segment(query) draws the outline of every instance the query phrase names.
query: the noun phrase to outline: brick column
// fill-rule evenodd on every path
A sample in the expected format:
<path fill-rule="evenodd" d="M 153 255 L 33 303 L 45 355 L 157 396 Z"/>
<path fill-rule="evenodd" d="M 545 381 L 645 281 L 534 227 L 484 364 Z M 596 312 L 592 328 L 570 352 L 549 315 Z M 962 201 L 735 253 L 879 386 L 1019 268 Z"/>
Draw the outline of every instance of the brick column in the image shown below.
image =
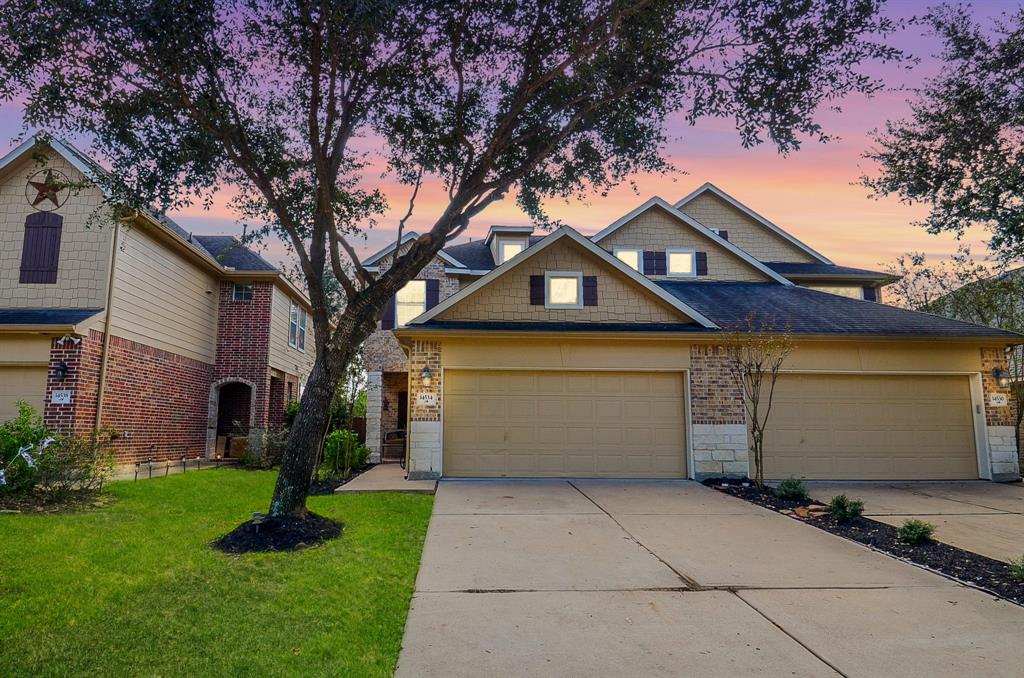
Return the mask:
<path fill-rule="evenodd" d="M 439 342 L 415 340 L 412 344 L 409 357 L 410 389 L 409 397 L 410 425 L 408 441 L 410 456 L 407 471 L 409 480 L 439 478 L 442 472 L 441 423 L 442 374 L 441 369 L 441 346 Z M 431 384 L 424 387 L 421 376 L 425 366 L 432 372 Z"/>
<path fill-rule="evenodd" d="M 692 345 L 691 350 L 690 383 L 690 404 L 692 420 L 691 434 L 694 467 L 691 471 L 696 480 L 720 476 L 741 477 L 749 475 L 747 429 L 742 390 L 728 369 L 728 359 L 723 347 L 708 345 Z"/>
<path fill-rule="evenodd" d="M 1016 404 L 1010 396 L 1009 389 L 999 386 L 992 374 L 993 370 L 997 368 L 1008 370 L 1005 352 L 1002 348 L 981 348 L 982 380 L 987 437 L 989 449 L 989 461 L 992 480 L 1005 482 L 1019 480 L 1020 470 L 1015 436 Z M 992 395 L 1005 396 L 1006 405 L 994 405 Z"/>

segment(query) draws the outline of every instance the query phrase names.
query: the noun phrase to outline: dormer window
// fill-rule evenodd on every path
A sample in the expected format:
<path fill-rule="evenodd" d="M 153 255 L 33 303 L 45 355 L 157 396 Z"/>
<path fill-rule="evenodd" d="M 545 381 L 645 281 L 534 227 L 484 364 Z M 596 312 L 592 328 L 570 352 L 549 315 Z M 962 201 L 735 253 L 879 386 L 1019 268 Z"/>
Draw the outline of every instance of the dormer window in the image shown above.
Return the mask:
<path fill-rule="evenodd" d="M 692 249 L 677 248 L 666 250 L 667 270 L 668 277 L 696 277 L 697 273 L 696 266 L 696 252 Z"/>
<path fill-rule="evenodd" d="M 583 276 L 581 272 L 546 272 L 545 277 L 545 307 L 551 309 L 577 309 L 582 308 L 583 284 Z"/>
<path fill-rule="evenodd" d="M 639 272 L 643 273 L 643 250 L 639 248 L 614 248 L 614 256 L 630 267 Z"/>
<path fill-rule="evenodd" d="M 498 241 L 498 258 L 497 265 L 500 265 L 513 258 L 525 249 L 526 243 L 522 240 L 505 240 L 503 239 Z"/>

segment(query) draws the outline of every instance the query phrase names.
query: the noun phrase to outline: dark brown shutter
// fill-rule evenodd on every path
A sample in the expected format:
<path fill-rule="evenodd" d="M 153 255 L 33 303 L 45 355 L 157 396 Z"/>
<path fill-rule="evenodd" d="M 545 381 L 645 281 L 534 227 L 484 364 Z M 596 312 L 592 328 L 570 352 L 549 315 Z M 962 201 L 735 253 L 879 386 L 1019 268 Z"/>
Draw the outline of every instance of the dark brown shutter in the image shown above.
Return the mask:
<path fill-rule="evenodd" d="M 642 272 L 646 274 L 653 275 L 655 270 L 655 252 L 651 251 L 643 251 L 642 256 Z"/>
<path fill-rule="evenodd" d="M 708 267 L 707 252 L 695 252 L 696 268 L 696 276 L 708 276 Z"/>
<path fill-rule="evenodd" d="M 545 301 L 545 277 L 542 275 L 530 275 L 530 305 L 544 305 Z"/>
<path fill-rule="evenodd" d="M 876 288 L 868 286 L 864 286 L 863 289 L 863 299 L 871 302 L 877 301 L 877 297 Z"/>
<path fill-rule="evenodd" d="M 584 276 L 582 280 L 583 296 L 583 306 L 598 306 L 597 276 Z"/>
<path fill-rule="evenodd" d="M 723 239 L 728 241 L 729 239 L 729 234 L 728 230 L 718 230 L 718 235 Z"/>
<path fill-rule="evenodd" d="M 429 279 L 425 281 L 426 285 L 425 310 L 429 310 L 439 303 L 439 285 L 440 281 L 436 279 Z"/>
<path fill-rule="evenodd" d="M 387 330 L 394 329 L 396 321 L 396 297 L 392 296 L 388 301 L 385 310 L 381 323 L 381 330 Z"/>
<path fill-rule="evenodd" d="M 35 212 L 26 217 L 19 283 L 56 283 L 62 228 L 62 217 L 52 212 Z"/>
<path fill-rule="evenodd" d="M 666 275 L 667 269 L 667 259 L 665 251 L 645 251 L 643 255 L 644 263 L 643 272 L 648 275 Z"/>

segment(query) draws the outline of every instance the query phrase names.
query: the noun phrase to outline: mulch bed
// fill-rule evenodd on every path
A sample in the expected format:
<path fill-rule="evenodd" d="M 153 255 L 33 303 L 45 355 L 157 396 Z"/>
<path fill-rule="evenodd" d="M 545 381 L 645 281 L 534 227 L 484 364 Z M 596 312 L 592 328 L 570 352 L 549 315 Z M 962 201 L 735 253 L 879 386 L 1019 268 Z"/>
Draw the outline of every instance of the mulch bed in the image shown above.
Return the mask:
<path fill-rule="evenodd" d="M 314 513 L 309 513 L 305 519 L 290 517 L 265 517 L 248 521 L 212 543 L 212 547 L 223 552 L 234 555 L 257 552 L 293 551 L 315 546 L 339 536 L 342 531 L 342 524 Z"/>
<path fill-rule="evenodd" d="M 0 513 L 42 513 L 46 514 L 85 511 L 108 507 L 114 502 L 113 495 L 90 491 L 74 492 L 61 498 L 56 498 L 41 491 L 36 491 L 25 494 L 0 495 Z"/>
<path fill-rule="evenodd" d="M 821 505 L 809 499 L 787 500 L 776 498 L 770 489 L 760 490 L 748 481 L 732 479 L 708 479 L 703 484 L 725 493 L 789 516 L 823 530 L 860 543 L 898 558 L 912 562 L 964 583 L 974 586 L 1015 603 L 1024 606 L 1024 583 L 1011 580 L 1009 564 L 936 541 L 912 545 L 900 540 L 896 528 L 885 523 L 862 517 L 846 522 L 840 522 L 819 509 L 810 508 Z M 856 499 L 855 494 L 850 494 L 850 499 Z"/>
<path fill-rule="evenodd" d="M 339 478 L 324 480 L 314 480 L 310 488 L 309 495 L 331 495 L 341 486 L 350 482 L 360 475 L 371 469 L 376 464 L 367 464 L 357 469 L 353 469 L 348 479 L 343 480 Z"/>

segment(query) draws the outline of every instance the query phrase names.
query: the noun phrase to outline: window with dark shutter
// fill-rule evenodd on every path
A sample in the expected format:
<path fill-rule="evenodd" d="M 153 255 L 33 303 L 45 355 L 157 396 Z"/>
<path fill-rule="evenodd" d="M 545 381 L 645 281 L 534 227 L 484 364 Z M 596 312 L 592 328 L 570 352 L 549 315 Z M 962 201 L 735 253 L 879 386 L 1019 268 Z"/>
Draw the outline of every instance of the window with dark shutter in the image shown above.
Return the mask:
<path fill-rule="evenodd" d="M 707 252 L 695 252 L 696 268 L 696 272 L 697 276 L 708 276 L 708 267 Z"/>
<path fill-rule="evenodd" d="M 62 230 L 62 217 L 52 212 L 35 212 L 26 217 L 19 283 L 35 283 L 52 284 L 56 283 Z"/>
<path fill-rule="evenodd" d="M 863 299 L 870 301 L 877 301 L 877 293 L 876 288 L 868 286 L 864 286 L 863 289 Z"/>
<path fill-rule="evenodd" d="M 384 314 L 381 321 L 381 329 L 386 330 L 394 329 L 396 316 L 396 297 L 392 296 L 389 300 L 385 308 Z"/>
<path fill-rule="evenodd" d="M 545 277 L 542 275 L 530 275 L 530 305 L 544 305 L 545 301 Z"/>
<path fill-rule="evenodd" d="M 583 306 L 598 306 L 597 276 L 583 276 L 582 280 L 583 300 Z"/>
<path fill-rule="evenodd" d="M 425 310 L 429 310 L 436 306 L 439 302 L 439 297 L 440 291 L 439 289 L 440 281 L 436 279 L 425 280 L 426 283 Z"/>

